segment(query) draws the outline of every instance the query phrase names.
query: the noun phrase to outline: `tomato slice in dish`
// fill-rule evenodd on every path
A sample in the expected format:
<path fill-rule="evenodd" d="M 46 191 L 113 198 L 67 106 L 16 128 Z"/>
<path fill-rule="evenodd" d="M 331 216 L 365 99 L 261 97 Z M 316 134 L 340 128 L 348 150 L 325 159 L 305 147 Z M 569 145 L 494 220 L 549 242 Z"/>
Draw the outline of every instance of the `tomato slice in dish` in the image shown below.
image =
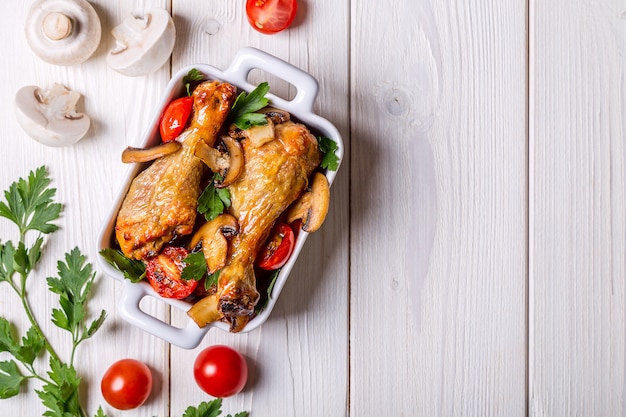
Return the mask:
<path fill-rule="evenodd" d="M 257 265 L 261 268 L 267 270 L 275 270 L 281 268 L 286 263 L 294 249 L 295 243 L 295 235 L 293 230 L 288 224 L 279 222 L 273 228 L 269 238 L 257 257 Z"/>
<path fill-rule="evenodd" d="M 246 5 L 246 12 L 248 20 L 251 26 L 258 31 L 265 34 L 272 34 L 277 33 L 285 29 L 291 25 L 295 17 L 297 10 L 297 0 L 247 0 Z"/>
<path fill-rule="evenodd" d="M 161 296 L 166 298 L 183 299 L 190 295 L 195 289 L 197 285 L 197 280 L 182 280 L 181 273 L 185 265 L 184 259 L 187 257 L 188 253 L 186 249 L 181 247 L 165 247 L 160 254 L 152 258 L 147 262 L 146 269 L 146 277 L 155 291 Z"/>

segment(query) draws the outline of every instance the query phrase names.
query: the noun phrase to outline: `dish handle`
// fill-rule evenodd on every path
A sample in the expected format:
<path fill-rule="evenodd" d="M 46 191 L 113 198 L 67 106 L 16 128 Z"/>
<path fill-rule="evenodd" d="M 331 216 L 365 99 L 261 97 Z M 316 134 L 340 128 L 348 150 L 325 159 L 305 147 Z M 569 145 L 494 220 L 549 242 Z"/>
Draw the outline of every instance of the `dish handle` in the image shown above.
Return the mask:
<path fill-rule="evenodd" d="M 198 327 L 196 323 L 189 319 L 185 328 L 179 328 L 165 322 L 147 313 L 141 309 L 140 304 L 144 297 L 149 296 L 162 302 L 162 299 L 156 297 L 146 290 L 141 283 L 132 283 L 129 281 L 124 281 L 123 286 L 122 297 L 119 304 L 120 310 L 120 315 L 127 321 L 137 327 L 172 344 L 180 347 L 184 349 L 193 349 L 199 345 L 206 333 L 209 327 L 205 328 Z"/>
<path fill-rule="evenodd" d="M 288 100 L 278 97 L 272 99 L 273 104 L 280 109 L 286 107 L 297 112 L 309 113 L 313 111 L 313 107 L 318 91 L 318 82 L 313 76 L 306 72 L 279 58 L 258 49 L 251 47 L 243 47 L 237 54 L 228 68 L 224 71 L 234 83 L 250 91 L 256 87 L 248 81 L 248 74 L 254 69 L 261 69 L 290 83 L 296 88 L 297 92 L 295 96 L 292 100 Z"/>

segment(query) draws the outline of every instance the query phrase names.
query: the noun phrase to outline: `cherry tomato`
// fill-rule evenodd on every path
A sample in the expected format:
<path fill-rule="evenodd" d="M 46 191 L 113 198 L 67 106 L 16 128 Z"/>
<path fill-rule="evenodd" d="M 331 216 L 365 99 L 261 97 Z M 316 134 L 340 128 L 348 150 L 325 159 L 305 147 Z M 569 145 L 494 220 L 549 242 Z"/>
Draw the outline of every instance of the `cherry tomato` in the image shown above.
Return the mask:
<path fill-rule="evenodd" d="M 193 280 L 182 280 L 181 273 L 185 265 L 184 259 L 187 257 L 188 253 L 186 249 L 182 247 L 167 246 L 160 254 L 148 260 L 146 267 L 146 277 L 155 291 L 161 296 L 166 298 L 183 299 L 190 295 L 195 289 L 197 285 L 197 281 Z"/>
<path fill-rule="evenodd" d="M 169 103 L 164 112 L 160 122 L 160 132 L 163 143 L 164 142 L 175 140 L 185 128 L 191 114 L 193 106 L 193 98 L 188 96 L 177 99 Z"/>
<path fill-rule="evenodd" d="M 270 234 L 269 238 L 262 249 L 257 256 L 257 265 L 261 268 L 267 270 L 275 270 L 281 268 L 286 263 L 294 249 L 295 243 L 295 235 L 293 229 L 286 223 L 279 222 L 275 225 Z"/>
<path fill-rule="evenodd" d="M 194 363 L 194 378 L 201 389 L 211 396 L 222 398 L 231 396 L 240 392 L 244 387 L 246 383 L 248 375 L 248 368 L 244 357 L 237 351 L 225 345 L 215 345 L 204 349 L 198 355 Z"/>
<path fill-rule="evenodd" d="M 265 34 L 272 34 L 280 32 L 290 26 L 294 19 L 297 11 L 297 0 L 247 0 L 246 5 L 246 12 L 248 20 L 251 26 L 258 31 Z"/>
<path fill-rule="evenodd" d="M 105 373 L 101 382 L 101 391 L 104 398 L 111 406 L 119 410 L 128 410 L 136 408 L 143 404 L 150 395 L 152 388 L 152 373 L 146 364 L 134 359 L 122 359 L 112 364 Z"/>

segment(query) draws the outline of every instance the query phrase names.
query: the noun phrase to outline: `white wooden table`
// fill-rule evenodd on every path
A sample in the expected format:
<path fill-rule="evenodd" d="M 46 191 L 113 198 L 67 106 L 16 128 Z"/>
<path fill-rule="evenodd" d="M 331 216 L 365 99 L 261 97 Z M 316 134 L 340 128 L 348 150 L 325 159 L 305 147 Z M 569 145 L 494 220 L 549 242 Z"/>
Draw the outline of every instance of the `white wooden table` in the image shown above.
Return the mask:
<path fill-rule="evenodd" d="M 626 176 L 626 0 L 480 1 L 396 1 L 301 0 L 296 25 L 281 34 L 267 37 L 252 30 L 245 19 L 244 1 L 178 0 L 92 0 L 103 25 L 103 39 L 94 56 L 81 66 L 63 67 L 48 65 L 32 55 L 24 37 L 24 23 L 31 1 L 10 0 L 0 18 L 1 134 L 0 189 L 39 166 L 46 164 L 64 209 L 59 231 L 47 239 L 45 256 L 29 289 L 37 317 L 62 352 L 68 352 L 70 340 L 47 321 L 56 300 L 45 288 L 44 278 L 55 273 L 57 260 L 76 245 L 97 265 L 96 238 L 128 168 L 119 161 L 122 148 L 138 144 L 172 72 L 186 65 L 204 62 L 224 69 L 242 46 L 256 46 L 313 74 L 321 85 L 315 110 L 338 127 L 346 144 L 346 157 L 333 187 L 330 214 L 322 229 L 310 237 L 269 321 L 253 333 L 238 335 L 212 330 L 196 350 L 182 350 L 126 324 L 116 313 L 122 287 L 100 273 L 91 311 L 108 310 L 109 318 L 101 331 L 78 350 L 84 406 L 92 416 L 101 404 L 110 415 L 180 416 L 186 407 L 210 399 L 194 383 L 191 366 L 200 349 L 213 344 L 229 344 L 244 353 L 252 370 L 245 392 L 223 401 L 225 414 L 247 409 L 254 416 L 620 416 L 625 414 Z M 16 90 L 25 85 L 47 86 L 56 81 L 83 94 L 82 109 L 94 119 L 89 135 L 75 146 L 57 149 L 45 147 L 27 137 L 16 122 L 13 103 Z M 178 35 L 171 63 L 148 77 L 128 78 L 108 69 L 104 57 L 115 43 L 109 31 L 131 12 L 143 12 L 153 5 L 171 9 Z M 147 404 L 132 412 L 119 413 L 106 406 L 99 389 L 100 378 L 112 361 L 130 356 L 148 363 L 155 375 L 155 389 Z M 30 382 L 28 393 L 0 403 L 4 416 L 38 416 L 44 412 Z M 28 325 L 18 300 L 6 287 L 0 287 L 0 312 L 24 332 Z M 0 218 L 0 240 L 18 239 L 14 227 Z M 272 91 L 287 96 L 293 91 L 286 83 L 271 79 Z"/>

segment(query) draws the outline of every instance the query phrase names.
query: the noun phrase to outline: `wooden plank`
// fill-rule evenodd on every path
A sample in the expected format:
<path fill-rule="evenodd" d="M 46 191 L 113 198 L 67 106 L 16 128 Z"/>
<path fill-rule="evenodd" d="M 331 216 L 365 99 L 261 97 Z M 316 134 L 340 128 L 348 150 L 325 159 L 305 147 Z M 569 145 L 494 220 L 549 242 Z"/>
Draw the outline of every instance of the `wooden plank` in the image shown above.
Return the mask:
<path fill-rule="evenodd" d="M 351 340 L 350 415 L 463 416 L 522 416 L 526 414 L 526 166 L 526 5 L 525 1 L 433 2 L 422 0 L 397 2 L 391 7 L 380 2 L 363 7 L 357 2 L 352 2 L 352 79 L 351 262 Z"/>
<path fill-rule="evenodd" d="M 69 333 L 59 330 L 50 323 L 50 310 L 58 305 L 57 296 L 49 292 L 44 282 L 46 277 L 56 275 L 56 261 L 63 258 L 64 253 L 78 246 L 97 270 L 97 237 L 128 168 L 119 162 L 121 151 L 128 145 L 138 144 L 169 76 L 169 66 L 146 77 L 129 78 L 116 73 L 106 66 L 105 55 L 115 45 L 109 31 L 130 13 L 138 10 L 142 1 L 120 3 L 102 0 L 92 2 L 103 24 L 100 47 L 89 60 L 79 66 L 65 67 L 49 65 L 35 57 L 26 43 L 23 25 L 32 2 L 26 2 L 12 7 L 12 13 L 2 13 L 0 20 L 4 35 L 0 46 L 3 56 L 11 58 L 0 66 L 4 86 L 0 93 L 3 110 L 0 115 L 3 131 L 0 176 L 0 187 L 3 191 L 13 181 L 42 165 L 46 165 L 57 191 L 57 200 L 65 206 L 59 223 L 60 230 L 47 238 L 44 256 L 28 285 L 29 296 L 36 315 L 46 334 L 50 334 L 62 359 L 69 360 L 71 344 Z M 81 345 L 76 354 L 76 368 L 85 383 L 81 386 L 84 405 L 89 415 L 93 415 L 101 404 L 109 415 L 117 413 L 106 405 L 100 393 L 100 380 L 106 369 L 113 361 L 126 357 L 134 357 L 147 363 L 155 372 L 155 393 L 147 404 L 132 414 L 136 416 L 168 415 L 168 373 L 168 352 L 166 344 L 124 323 L 118 315 L 117 308 L 121 286 L 99 273 L 90 305 L 93 315 L 105 308 L 109 316 L 103 328 L 90 340 Z M 80 106 L 92 119 L 92 128 L 84 139 L 70 148 L 47 148 L 29 138 L 17 124 L 13 104 L 16 91 L 24 85 L 36 85 L 47 89 L 55 81 L 83 94 Z M 44 409 L 34 391 L 42 385 L 30 380 L 28 392 L 1 403 L 5 415 L 43 415 Z M 8 315 L 21 335 L 29 328 L 18 301 L 7 285 L 1 285 L 2 301 L 0 312 Z M 18 239 L 15 228 L 3 219 L 0 223 L 0 234 L 2 241 Z M 166 309 L 151 310 L 154 315 L 165 317 Z M 45 371 L 47 359 L 42 359 L 41 364 Z M 153 4 L 167 6 L 165 0 Z"/>
<path fill-rule="evenodd" d="M 624 415 L 624 378 L 625 274 L 626 228 L 624 215 L 625 187 L 625 110 L 626 85 L 624 81 L 626 28 L 624 19 L 625 1 L 557 1 L 553 2 L 531 2 L 531 38 L 530 221 L 530 359 L 529 363 L 530 411 L 533 416 L 564 415 Z"/>
<path fill-rule="evenodd" d="M 348 364 L 348 187 L 349 164 L 347 160 L 333 186 L 329 216 L 321 230 L 310 236 L 269 320 L 258 329 L 248 334 L 232 334 L 212 329 L 198 348 L 188 351 L 172 347 L 171 392 L 171 409 L 174 413 L 208 398 L 196 385 L 192 376 L 193 362 L 201 349 L 214 344 L 227 344 L 239 350 L 247 357 L 251 370 L 250 380 L 243 393 L 224 401 L 224 411 L 233 413 L 240 410 L 249 410 L 254 415 L 290 416 L 335 416 L 344 414 L 347 402 Z M 319 81 L 320 91 L 314 110 L 337 126 L 349 148 L 348 104 L 348 2 L 324 0 L 315 2 L 299 2 L 300 9 L 293 27 L 284 32 L 271 36 L 259 34 L 250 27 L 245 16 L 244 2 L 196 2 L 174 1 L 173 8 L 182 48 L 176 48 L 173 59 L 173 70 L 195 63 L 206 63 L 225 70 L 239 49 L 245 46 L 253 46 L 270 53 L 312 74 Z M 273 93 L 289 99 L 296 90 L 281 78 L 256 71 L 249 76 L 254 83 L 268 79 Z M 182 323 L 186 317 L 174 312 L 173 323 Z"/>

